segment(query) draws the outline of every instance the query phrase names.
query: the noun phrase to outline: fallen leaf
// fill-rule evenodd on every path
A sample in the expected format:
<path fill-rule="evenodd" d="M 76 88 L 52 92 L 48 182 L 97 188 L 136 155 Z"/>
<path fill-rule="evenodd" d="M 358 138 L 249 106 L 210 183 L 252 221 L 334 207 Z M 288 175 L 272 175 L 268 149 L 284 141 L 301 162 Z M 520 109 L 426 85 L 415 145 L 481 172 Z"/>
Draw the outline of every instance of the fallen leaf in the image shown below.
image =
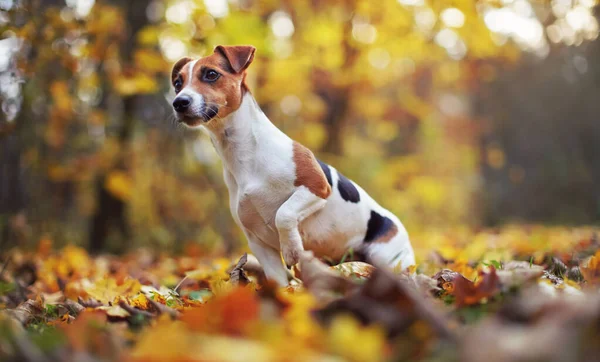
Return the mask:
<path fill-rule="evenodd" d="M 504 268 L 501 270 L 495 270 L 499 281 L 503 288 L 523 286 L 528 283 L 536 280 L 543 275 L 544 271 L 543 267 L 534 264 L 509 262 L 505 264 Z"/>
<path fill-rule="evenodd" d="M 330 325 L 328 333 L 328 344 L 333 352 L 344 357 L 349 361 L 364 362 L 373 362 L 384 361 L 385 336 L 385 331 L 377 325 L 373 325 L 366 327 L 362 325 L 355 319 L 348 315 L 339 315 L 334 318 Z"/>
<path fill-rule="evenodd" d="M 192 330 L 203 332 L 219 332 L 227 334 L 236 335 L 242 334 L 250 324 L 257 320 L 259 315 L 260 307 L 258 298 L 254 291 L 247 287 L 236 287 L 225 293 L 220 294 L 205 304 L 198 308 L 188 309 L 183 310 L 181 320 Z"/>
<path fill-rule="evenodd" d="M 230 275 L 230 282 L 235 285 L 239 285 L 243 286 L 248 284 L 250 281 L 246 275 L 243 268 L 247 262 L 248 258 L 247 254 L 244 254 L 239 260 L 235 267 L 231 270 Z"/>
<path fill-rule="evenodd" d="M 350 278 L 355 278 L 361 280 L 368 279 L 376 268 L 372 265 L 367 263 L 361 262 L 346 262 L 330 267 L 330 268 L 336 271 L 345 277 Z"/>
<path fill-rule="evenodd" d="M 94 309 L 98 311 L 103 311 L 107 316 L 113 318 L 113 320 L 116 319 L 124 319 L 130 316 L 131 316 L 131 314 L 120 306 L 101 306 Z"/>
<path fill-rule="evenodd" d="M 27 325 L 28 324 L 35 319 L 43 317 L 45 310 L 42 299 L 40 298 L 34 300 L 30 299 L 22 303 L 14 309 L 9 309 L 2 312 L 4 314 L 16 320 L 23 325 Z"/>
<path fill-rule="evenodd" d="M 332 302 L 325 307 L 315 312 L 317 318 L 327 324 L 331 323 L 334 317 L 340 314 L 350 314 L 366 325 L 376 324 L 383 327 L 389 337 L 393 337 L 403 332 L 417 320 L 422 320 L 440 337 L 453 340 L 455 336 L 448 327 L 446 319 L 437 311 L 412 287 L 408 286 L 406 282 L 384 268 L 375 270 L 371 278 L 350 295 Z"/>
<path fill-rule="evenodd" d="M 326 265 L 314 256 L 312 252 L 305 251 L 300 254 L 299 262 L 300 272 L 300 279 L 308 290 L 319 300 L 323 302 L 332 300 L 341 296 L 355 286 L 353 282 L 346 278 Z"/>
<path fill-rule="evenodd" d="M 119 286 L 114 278 L 106 278 L 96 282 L 94 285 L 85 290 L 89 296 L 105 304 L 116 302 L 118 297 L 131 297 L 140 292 L 141 288 L 139 281 L 132 279 L 127 280 L 120 285 Z"/>
<path fill-rule="evenodd" d="M 580 272 L 588 284 L 595 285 L 600 284 L 600 250 L 592 256 L 586 260 L 580 268 Z"/>
<path fill-rule="evenodd" d="M 460 275 L 453 280 L 454 287 L 453 294 L 456 299 L 457 306 L 461 307 L 480 303 L 482 299 L 490 297 L 496 294 L 500 289 L 500 282 L 494 267 L 491 267 L 489 273 L 480 273 L 481 278 L 476 284 Z"/>

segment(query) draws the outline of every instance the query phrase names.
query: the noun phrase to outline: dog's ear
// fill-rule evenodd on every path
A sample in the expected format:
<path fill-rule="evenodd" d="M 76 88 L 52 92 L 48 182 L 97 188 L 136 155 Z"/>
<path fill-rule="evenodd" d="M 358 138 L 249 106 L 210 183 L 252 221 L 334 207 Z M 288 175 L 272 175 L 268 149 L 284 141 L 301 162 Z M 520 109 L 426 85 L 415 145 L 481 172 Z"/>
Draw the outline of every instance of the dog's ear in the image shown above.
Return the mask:
<path fill-rule="evenodd" d="M 172 69 L 171 78 L 172 83 L 176 78 L 183 67 L 193 59 L 189 57 L 184 57 L 177 61 L 174 65 Z"/>
<path fill-rule="evenodd" d="M 245 70 L 253 61 L 256 48 L 252 46 L 222 46 L 220 45 L 215 48 L 215 52 L 218 52 L 226 58 L 235 73 L 239 73 Z"/>

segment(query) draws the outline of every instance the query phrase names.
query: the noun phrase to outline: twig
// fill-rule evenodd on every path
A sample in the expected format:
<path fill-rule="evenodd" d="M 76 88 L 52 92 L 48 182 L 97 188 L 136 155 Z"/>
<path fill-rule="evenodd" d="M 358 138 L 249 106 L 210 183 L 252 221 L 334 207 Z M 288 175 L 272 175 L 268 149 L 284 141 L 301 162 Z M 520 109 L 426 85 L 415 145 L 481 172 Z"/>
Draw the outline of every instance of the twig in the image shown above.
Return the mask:
<path fill-rule="evenodd" d="M 86 301 L 84 300 L 80 297 L 78 297 L 78 303 L 87 308 L 94 308 L 99 307 L 104 305 L 104 304 L 94 299 L 90 299 Z"/>
<path fill-rule="evenodd" d="M 188 277 L 187 274 L 176 286 L 173 290 L 176 294 L 180 294 L 178 292 L 178 289 L 182 284 Z"/>
<path fill-rule="evenodd" d="M 154 316 L 152 313 L 132 307 L 123 300 L 120 300 L 118 304 L 118 305 L 132 315 L 142 315 L 149 318 L 153 318 Z"/>
<path fill-rule="evenodd" d="M 162 314 L 164 313 L 168 314 L 173 318 L 178 318 L 180 314 L 179 312 L 172 308 L 161 303 L 159 303 L 151 299 L 147 299 L 153 307 L 157 312 L 158 314 Z"/>
<path fill-rule="evenodd" d="M 2 269 L 0 271 L 0 279 L 1 279 L 3 274 L 7 267 L 9 265 L 12 258 L 11 259 L 11 255 L 8 255 L 6 258 L 6 259 L 3 264 Z"/>

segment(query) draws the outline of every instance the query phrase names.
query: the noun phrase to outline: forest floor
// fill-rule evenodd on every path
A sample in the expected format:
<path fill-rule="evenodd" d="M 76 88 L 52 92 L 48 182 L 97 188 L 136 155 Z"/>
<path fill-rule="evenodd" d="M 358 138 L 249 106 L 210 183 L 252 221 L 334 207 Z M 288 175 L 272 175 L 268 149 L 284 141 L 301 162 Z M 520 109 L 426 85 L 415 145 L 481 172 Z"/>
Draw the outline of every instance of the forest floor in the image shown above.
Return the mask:
<path fill-rule="evenodd" d="M 532 226 L 511 226 L 499 230 L 434 232 L 413 237 L 418 263 L 417 268 L 391 273 L 360 262 L 347 262 L 331 268 L 306 253 L 293 271 L 296 277 L 288 288 L 278 288 L 260 278 L 255 260 L 240 253 L 230 256 L 216 255 L 191 247 L 180 257 L 139 249 L 123 256 L 105 255 L 91 256 L 81 247 L 69 246 L 55 251 L 50 239 L 41 239 L 36 251 L 11 250 L 5 253 L 0 276 L 0 361 L 391 361 L 591 361 L 600 359 L 600 292 L 600 241 L 595 228 L 567 228 Z"/>

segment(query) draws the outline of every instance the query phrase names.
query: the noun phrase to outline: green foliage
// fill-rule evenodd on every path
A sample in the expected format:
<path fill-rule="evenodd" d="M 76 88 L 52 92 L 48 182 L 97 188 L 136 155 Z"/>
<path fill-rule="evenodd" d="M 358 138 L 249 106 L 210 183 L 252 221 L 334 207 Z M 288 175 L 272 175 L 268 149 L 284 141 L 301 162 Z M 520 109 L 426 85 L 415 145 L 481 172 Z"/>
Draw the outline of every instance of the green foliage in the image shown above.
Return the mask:
<path fill-rule="evenodd" d="M 4 295 L 14 290 L 15 288 L 15 284 L 13 283 L 4 282 L 0 281 L 0 296 Z"/>

